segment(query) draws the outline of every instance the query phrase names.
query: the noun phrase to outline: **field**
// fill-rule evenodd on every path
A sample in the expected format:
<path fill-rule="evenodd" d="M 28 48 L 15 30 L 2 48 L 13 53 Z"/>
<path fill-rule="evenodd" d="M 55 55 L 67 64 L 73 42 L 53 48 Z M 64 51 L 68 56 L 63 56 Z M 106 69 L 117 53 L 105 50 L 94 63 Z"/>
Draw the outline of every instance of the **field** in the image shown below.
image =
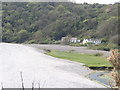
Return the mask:
<path fill-rule="evenodd" d="M 86 64 L 85 65 L 85 66 L 90 67 L 111 67 L 111 65 L 107 60 L 105 57 L 100 56 L 96 56 L 93 54 L 81 54 L 73 52 L 69 52 L 54 50 L 50 50 L 52 51 L 48 51 L 46 54 L 51 56 L 63 59 L 65 59 L 77 62 L 82 63 Z"/>

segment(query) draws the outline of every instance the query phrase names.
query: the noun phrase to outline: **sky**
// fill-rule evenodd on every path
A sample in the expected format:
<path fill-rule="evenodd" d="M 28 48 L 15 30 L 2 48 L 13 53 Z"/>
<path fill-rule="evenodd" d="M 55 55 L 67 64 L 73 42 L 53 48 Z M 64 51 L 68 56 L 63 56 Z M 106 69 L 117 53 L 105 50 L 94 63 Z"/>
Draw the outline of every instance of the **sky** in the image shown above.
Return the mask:
<path fill-rule="evenodd" d="M 28 1 L 35 2 L 50 2 L 48 1 L 55 2 L 63 2 L 70 1 L 78 3 L 82 3 L 86 2 L 90 4 L 98 3 L 103 4 L 114 4 L 116 2 L 120 2 L 120 0 L 0 0 L 0 1 L 7 2 L 14 2 L 12 1 L 16 2 L 14 1 L 19 2 L 17 1 L 21 2 L 26 1 L 30 2 Z"/>
<path fill-rule="evenodd" d="M 116 2 L 120 2 L 120 0 L 70 0 L 77 3 L 82 3 L 86 2 L 90 4 L 98 3 L 101 4 L 114 4 Z"/>

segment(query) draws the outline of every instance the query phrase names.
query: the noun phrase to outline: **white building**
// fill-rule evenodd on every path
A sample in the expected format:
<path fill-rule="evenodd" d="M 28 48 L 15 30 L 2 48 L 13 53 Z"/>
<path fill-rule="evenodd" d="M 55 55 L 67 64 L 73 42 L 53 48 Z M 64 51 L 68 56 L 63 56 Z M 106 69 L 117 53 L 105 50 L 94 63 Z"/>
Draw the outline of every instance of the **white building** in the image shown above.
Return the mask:
<path fill-rule="evenodd" d="M 74 43 L 79 43 L 81 40 L 76 39 L 78 38 L 73 37 L 71 38 L 69 38 L 69 42 Z"/>
<path fill-rule="evenodd" d="M 75 37 L 70 37 L 66 36 L 68 37 L 63 37 L 61 38 L 61 42 L 67 42 L 74 43 L 78 43 L 82 40 L 79 40 Z"/>
<path fill-rule="evenodd" d="M 101 40 L 97 39 L 84 39 L 83 42 L 83 44 L 89 43 L 96 44 L 101 44 Z"/>
<path fill-rule="evenodd" d="M 77 38 L 70 38 L 69 41 L 72 42 L 76 43 L 77 42 Z"/>

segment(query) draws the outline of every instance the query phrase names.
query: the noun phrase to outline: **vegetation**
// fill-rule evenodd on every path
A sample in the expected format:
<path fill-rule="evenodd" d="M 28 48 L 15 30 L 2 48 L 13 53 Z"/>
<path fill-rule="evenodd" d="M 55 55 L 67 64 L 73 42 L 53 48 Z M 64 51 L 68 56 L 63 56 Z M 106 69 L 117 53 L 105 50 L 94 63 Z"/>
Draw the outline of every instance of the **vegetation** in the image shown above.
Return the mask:
<path fill-rule="evenodd" d="M 71 43 L 68 45 L 72 46 L 76 46 L 77 47 L 82 46 L 90 48 L 88 49 L 99 50 L 110 51 L 112 49 L 118 49 L 119 48 L 117 44 L 111 43 L 106 43 L 98 44 L 98 45 L 86 43 L 86 44 L 75 43 Z"/>
<path fill-rule="evenodd" d="M 51 52 L 47 52 L 47 54 L 58 58 L 65 59 L 77 62 L 84 63 L 86 66 L 91 67 L 111 67 L 111 64 L 107 61 L 105 57 L 100 57 L 98 54 L 98 56 L 90 54 L 81 54 L 73 52 L 67 52 L 61 51 L 51 50 Z"/>
<path fill-rule="evenodd" d="M 118 23 L 118 19 L 120 19 L 118 16 L 118 5 L 117 3 L 112 5 L 113 4 L 108 5 L 98 4 L 86 4 L 88 3 L 81 4 L 77 4 L 69 2 L 64 3 L 56 2 L 40 2 L 42 3 L 34 2 L 3 2 L 2 5 L 2 27 L 3 33 L 2 41 L 5 42 L 27 43 L 45 43 L 43 44 L 52 43 L 59 43 L 59 41 L 62 37 L 70 35 L 71 36 L 81 38 L 94 38 L 103 39 L 103 42 L 113 43 L 117 44 L 118 42 L 118 26 L 117 28 Z"/>
<path fill-rule="evenodd" d="M 93 54 L 96 56 L 103 56 L 103 53 L 95 53 L 97 54 Z"/>
<path fill-rule="evenodd" d="M 68 45 L 73 46 L 77 46 L 75 47 L 84 46 L 84 47 L 89 45 L 86 44 L 82 44 L 78 43 L 71 43 Z"/>
<path fill-rule="evenodd" d="M 96 49 L 100 50 L 109 51 L 112 49 L 118 49 L 118 45 L 116 44 L 110 43 L 106 44 L 108 43 L 104 44 L 96 45 L 89 45 L 88 47 L 91 49 L 98 50 Z"/>
<path fill-rule="evenodd" d="M 118 87 L 118 90 L 120 89 L 120 52 L 119 54 L 118 50 L 112 50 L 112 52 L 111 50 L 112 54 L 109 58 L 108 56 L 108 61 L 110 61 L 110 62 L 113 66 L 114 68 L 112 74 L 112 76 L 116 84 L 114 85 Z"/>

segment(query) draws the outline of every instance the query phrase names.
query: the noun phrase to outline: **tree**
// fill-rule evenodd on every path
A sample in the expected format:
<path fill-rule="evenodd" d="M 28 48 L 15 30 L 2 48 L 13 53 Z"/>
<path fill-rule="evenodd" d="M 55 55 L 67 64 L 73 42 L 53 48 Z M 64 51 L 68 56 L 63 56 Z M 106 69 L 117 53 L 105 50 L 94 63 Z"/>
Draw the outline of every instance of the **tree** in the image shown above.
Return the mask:
<path fill-rule="evenodd" d="M 118 33 L 118 21 L 118 16 L 117 12 L 118 10 L 118 6 L 117 4 L 111 5 L 91 4 L 83 3 L 85 4 L 78 4 L 67 2 L 67 3 L 43 2 L 45 3 L 21 2 L 11 3 L 7 2 L 3 2 L 2 5 L 2 20 L 3 34 L 3 38 L 2 38 L 4 42 L 24 42 L 28 40 L 34 40 L 42 42 L 46 42 L 50 41 L 55 40 L 59 41 L 62 37 L 66 36 L 71 35 L 72 37 L 83 38 L 86 36 L 90 36 L 92 38 L 106 38 L 108 42 L 113 41 L 115 42 L 111 42 L 116 44 L 116 36 Z M 41 37 L 37 39 L 33 36 L 35 35 L 37 37 Z M 105 11 L 109 9 L 109 13 Z M 22 31 L 20 30 L 25 30 L 27 31 Z M 30 37 L 29 35 L 30 35 L 34 37 Z M 22 34 L 26 34 L 22 36 Z"/>
<path fill-rule="evenodd" d="M 114 70 L 113 68 L 113 72 L 112 75 L 115 81 L 116 85 L 117 87 L 118 85 L 118 90 L 120 90 L 120 52 L 119 54 L 118 50 L 112 50 L 112 52 L 111 50 L 112 54 L 109 58 L 108 56 L 108 59 L 113 66 Z"/>
<path fill-rule="evenodd" d="M 19 43 L 23 43 L 25 41 L 29 39 L 29 34 L 27 30 L 20 30 L 18 33 L 18 41 Z"/>
<path fill-rule="evenodd" d="M 44 33 L 42 31 L 38 31 L 34 33 L 33 38 L 33 39 L 39 43 L 43 43 L 47 38 L 46 38 Z"/>

